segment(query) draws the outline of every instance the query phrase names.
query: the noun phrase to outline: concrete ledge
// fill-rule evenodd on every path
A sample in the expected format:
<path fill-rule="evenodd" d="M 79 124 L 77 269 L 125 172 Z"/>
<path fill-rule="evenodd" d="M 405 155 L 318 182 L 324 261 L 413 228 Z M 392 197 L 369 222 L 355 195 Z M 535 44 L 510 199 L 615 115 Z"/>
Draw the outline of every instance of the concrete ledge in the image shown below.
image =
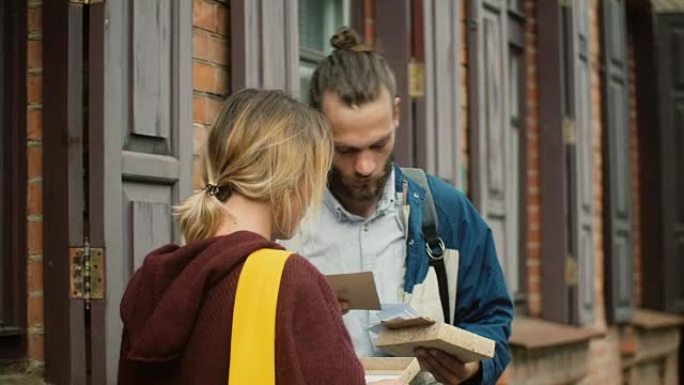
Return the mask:
<path fill-rule="evenodd" d="M 632 322 L 623 329 L 621 338 L 622 366 L 628 384 L 632 385 L 656 383 L 670 385 L 675 385 L 679 383 L 678 376 L 677 359 L 681 341 L 681 328 L 684 323 L 684 318 L 675 315 L 642 309 L 635 309 Z"/>
<path fill-rule="evenodd" d="M 578 382 L 587 376 L 589 369 L 589 343 L 591 339 L 604 337 L 605 333 L 593 329 L 570 326 L 533 318 L 518 317 L 513 320 L 511 337 L 509 341 L 512 354 L 512 361 L 507 383 L 531 385 L 569 384 Z"/>
<path fill-rule="evenodd" d="M 0 384 L 7 385 L 44 385 L 45 383 L 43 379 L 39 377 L 31 375 L 21 375 L 18 374 L 14 375 L 0 375 Z"/>
<path fill-rule="evenodd" d="M 651 330 L 667 328 L 677 328 L 684 325 L 684 317 L 667 313 L 644 309 L 635 309 L 631 323 L 635 327 L 640 329 Z"/>
<path fill-rule="evenodd" d="M 528 350 L 520 347 L 512 347 L 512 360 L 509 380 L 509 384 L 541 385 L 562 384 L 574 383 L 587 376 L 589 369 L 589 341 L 586 340 L 572 344 Z"/>
<path fill-rule="evenodd" d="M 588 328 L 576 327 L 547 321 L 540 319 L 522 317 L 518 317 L 514 319 L 512 326 L 512 333 L 509 344 L 513 346 L 530 350 L 562 346 L 576 344 L 588 341 L 595 338 L 600 338 L 605 336 L 605 332 L 603 332 Z"/>

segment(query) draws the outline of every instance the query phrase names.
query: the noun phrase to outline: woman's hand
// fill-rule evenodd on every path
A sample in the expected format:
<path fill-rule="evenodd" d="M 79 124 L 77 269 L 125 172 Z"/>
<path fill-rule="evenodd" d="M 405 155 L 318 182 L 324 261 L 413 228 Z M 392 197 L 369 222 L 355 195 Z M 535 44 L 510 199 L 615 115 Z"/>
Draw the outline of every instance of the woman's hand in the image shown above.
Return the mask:
<path fill-rule="evenodd" d="M 348 313 L 350 309 L 350 307 L 349 302 L 343 299 L 339 299 L 338 297 L 338 301 L 340 308 L 341 312 L 343 315 Z"/>

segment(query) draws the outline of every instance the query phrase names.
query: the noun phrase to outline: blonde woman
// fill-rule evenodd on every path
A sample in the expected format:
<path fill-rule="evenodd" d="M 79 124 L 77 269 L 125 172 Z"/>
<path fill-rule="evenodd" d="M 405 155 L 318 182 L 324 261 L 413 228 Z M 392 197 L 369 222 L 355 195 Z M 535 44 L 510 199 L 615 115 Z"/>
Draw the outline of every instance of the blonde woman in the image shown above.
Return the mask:
<path fill-rule="evenodd" d="M 319 113 L 278 91 L 245 90 L 228 97 L 207 139 L 202 172 L 204 187 L 176 207 L 176 215 L 187 246 L 168 245 L 151 252 L 130 282 L 121 304 L 121 313 L 124 324 L 119 372 L 119 384 L 227 384 L 231 344 L 231 330 L 237 282 L 245 260 L 254 251 L 265 248 L 281 248 L 273 239 L 286 239 L 292 236 L 310 203 L 320 201 L 332 155 L 332 141 L 328 123 Z M 275 360 L 277 384 L 364 384 L 364 374 L 343 323 L 336 298 L 322 275 L 301 256 L 291 255 L 287 260 L 282 274 L 276 315 Z"/>

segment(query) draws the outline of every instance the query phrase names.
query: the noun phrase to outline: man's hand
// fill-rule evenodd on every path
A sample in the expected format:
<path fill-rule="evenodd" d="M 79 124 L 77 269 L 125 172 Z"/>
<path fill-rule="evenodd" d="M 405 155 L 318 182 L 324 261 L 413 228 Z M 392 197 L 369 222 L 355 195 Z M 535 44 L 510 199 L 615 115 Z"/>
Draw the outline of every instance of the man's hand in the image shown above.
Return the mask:
<path fill-rule="evenodd" d="M 416 348 L 415 353 L 422 367 L 428 370 L 435 378 L 439 382 L 446 385 L 454 385 L 459 384 L 475 375 L 480 369 L 480 362 L 463 363 L 456 358 L 442 351 L 434 349 Z"/>

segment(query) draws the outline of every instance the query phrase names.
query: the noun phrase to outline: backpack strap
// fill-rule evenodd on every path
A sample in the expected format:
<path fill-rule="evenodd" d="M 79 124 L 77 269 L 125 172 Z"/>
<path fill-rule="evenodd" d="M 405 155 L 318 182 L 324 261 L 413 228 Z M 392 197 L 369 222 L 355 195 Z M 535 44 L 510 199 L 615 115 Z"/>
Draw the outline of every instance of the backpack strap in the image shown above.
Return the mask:
<path fill-rule="evenodd" d="M 426 173 L 422 169 L 414 168 L 401 168 L 402 172 L 425 190 L 425 194 L 423 208 L 422 230 L 425 241 L 425 246 L 427 254 L 430 259 L 430 264 L 435 270 L 438 282 L 438 287 L 444 318 L 446 323 L 451 323 L 449 300 L 449 288 L 444 258 L 445 245 L 438 231 L 438 223 L 435 205 L 427 179 Z"/>
<path fill-rule="evenodd" d="M 250 254 L 243 266 L 238 282 L 233 313 L 228 385 L 255 384 L 275 385 L 275 341 L 277 306 L 280 284 L 285 264 L 291 252 L 282 250 L 270 249 L 261 249 Z"/>

